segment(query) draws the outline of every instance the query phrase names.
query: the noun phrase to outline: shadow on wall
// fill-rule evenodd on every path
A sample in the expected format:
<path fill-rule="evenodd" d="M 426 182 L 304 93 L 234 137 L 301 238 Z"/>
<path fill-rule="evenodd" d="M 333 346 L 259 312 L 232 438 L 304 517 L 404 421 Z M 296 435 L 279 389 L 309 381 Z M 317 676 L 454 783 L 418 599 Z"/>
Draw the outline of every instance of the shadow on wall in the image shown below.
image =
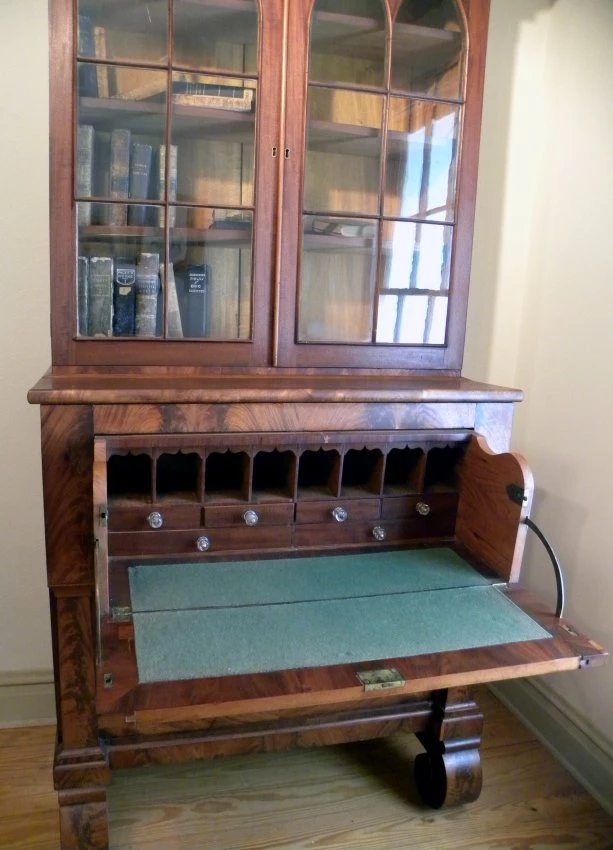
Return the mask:
<path fill-rule="evenodd" d="M 465 359 L 471 372 L 470 377 L 483 380 L 490 378 L 487 374 L 495 341 L 494 336 L 496 309 L 499 291 L 495 283 L 499 278 L 503 239 L 505 197 L 508 169 L 513 89 L 523 27 L 549 11 L 556 0 L 515 0 L 512 4 L 505 0 L 492 0 L 490 17 L 478 183 L 477 206 L 474 235 L 475 250 L 473 260 Z"/>

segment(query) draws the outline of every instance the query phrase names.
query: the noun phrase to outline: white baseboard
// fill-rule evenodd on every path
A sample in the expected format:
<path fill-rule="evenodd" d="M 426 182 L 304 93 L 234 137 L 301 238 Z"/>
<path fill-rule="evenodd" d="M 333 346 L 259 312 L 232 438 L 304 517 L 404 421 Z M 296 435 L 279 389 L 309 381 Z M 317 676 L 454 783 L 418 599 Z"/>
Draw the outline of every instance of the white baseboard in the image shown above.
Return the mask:
<path fill-rule="evenodd" d="M 55 699 L 53 673 L 49 670 L 0 672 L 0 728 L 20 726 L 44 725 L 55 724 Z"/>
<path fill-rule="evenodd" d="M 554 694 L 540 681 L 526 679 L 501 682 L 491 686 L 491 690 L 560 761 L 573 776 L 609 813 L 613 815 L 613 744 L 608 740 L 597 741 L 597 735 L 571 706 Z"/>

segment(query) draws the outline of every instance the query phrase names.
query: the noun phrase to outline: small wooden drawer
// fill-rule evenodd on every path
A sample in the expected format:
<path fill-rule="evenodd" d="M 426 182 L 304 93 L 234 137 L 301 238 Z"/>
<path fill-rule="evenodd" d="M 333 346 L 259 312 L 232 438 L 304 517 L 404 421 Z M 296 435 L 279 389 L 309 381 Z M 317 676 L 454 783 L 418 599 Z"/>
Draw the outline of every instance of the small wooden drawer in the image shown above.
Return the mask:
<path fill-rule="evenodd" d="M 247 504 L 221 505 L 206 507 L 204 511 L 205 526 L 209 528 L 218 527 L 231 527 L 238 528 L 246 526 L 259 527 L 263 525 L 283 525 L 292 523 L 294 518 L 294 502 L 287 501 L 282 503 L 258 504 Z M 257 521 L 253 516 L 257 516 Z"/>
<path fill-rule="evenodd" d="M 381 541 L 376 540 L 372 529 L 378 525 L 378 520 L 367 522 L 348 522 L 340 524 L 335 522 L 328 524 L 317 523 L 297 525 L 294 531 L 294 546 L 299 549 L 308 549 L 316 547 L 341 546 L 352 546 L 381 545 Z"/>
<path fill-rule="evenodd" d="M 449 493 L 427 494 L 416 496 L 403 496 L 383 497 L 382 501 L 381 514 L 382 519 L 398 520 L 411 519 L 417 519 L 422 522 L 435 524 L 443 517 L 453 516 L 455 522 L 458 504 L 458 494 L 454 492 Z"/>
<path fill-rule="evenodd" d="M 237 551 L 262 552 L 270 550 L 287 549 L 291 546 L 291 526 L 278 526 L 246 527 L 240 528 L 222 528 L 206 531 L 202 528 L 178 531 L 138 532 L 111 532 L 108 538 L 109 555 L 115 557 L 179 555 L 191 556 L 196 555 L 213 555 L 219 552 Z M 208 549 L 204 545 L 205 538 L 208 542 Z"/>
<path fill-rule="evenodd" d="M 128 506 L 114 506 L 112 501 L 109 506 L 109 531 L 146 531 L 168 529 L 181 529 L 198 527 L 202 522 L 202 508 L 199 504 L 167 505 L 155 505 L 151 504 Z"/>
<path fill-rule="evenodd" d="M 379 498 L 367 499 L 350 499 L 344 500 L 340 498 L 323 501 L 314 501 L 298 502 L 296 506 L 296 523 L 323 523 L 340 526 L 356 521 L 377 520 L 380 514 L 380 502 Z M 344 510 L 347 516 L 345 520 L 337 520 L 333 512 L 339 508 Z"/>

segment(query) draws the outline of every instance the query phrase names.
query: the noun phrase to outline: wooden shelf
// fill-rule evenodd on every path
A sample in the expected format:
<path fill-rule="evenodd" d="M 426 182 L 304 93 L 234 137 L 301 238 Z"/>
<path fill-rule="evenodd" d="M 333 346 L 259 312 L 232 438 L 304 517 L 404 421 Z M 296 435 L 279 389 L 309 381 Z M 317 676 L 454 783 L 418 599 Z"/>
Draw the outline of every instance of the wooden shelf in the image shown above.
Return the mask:
<path fill-rule="evenodd" d="M 381 128 L 369 126 L 345 124 L 331 121 L 315 120 L 308 123 L 308 151 L 336 153 L 368 157 L 380 157 L 383 145 L 383 134 Z M 387 138 L 387 156 L 401 156 L 406 154 L 407 146 L 408 132 L 388 131 Z"/>
<path fill-rule="evenodd" d="M 328 12 L 320 12 L 315 15 L 313 25 L 313 51 L 320 53 L 358 55 L 363 58 L 382 58 L 385 50 L 386 32 L 384 20 L 380 20 Z M 412 62 L 415 54 L 425 55 L 428 64 L 456 52 L 460 33 L 453 31 L 411 24 L 396 23 L 393 29 L 394 46 L 395 52 L 404 55 L 412 54 Z"/>
<path fill-rule="evenodd" d="M 120 117 L 126 127 L 137 133 L 162 133 L 166 117 L 166 103 L 147 101 L 128 100 L 117 98 L 99 98 L 85 97 L 79 99 L 79 123 L 93 123 L 98 131 L 110 131 L 117 127 Z M 255 111 L 246 112 L 202 106 L 172 105 L 172 126 L 173 134 L 204 136 L 210 138 L 216 137 L 235 142 L 254 143 Z"/>
<path fill-rule="evenodd" d="M 103 241 L 110 239 L 141 240 L 146 239 L 164 242 L 164 232 L 161 228 L 153 227 L 120 226 L 100 225 L 91 225 L 79 228 L 79 234 L 82 240 Z M 181 235 L 189 242 L 203 242 L 221 245 L 226 244 L 230 246 L 242 244 L 250 244 L 252 240 L 252 229 L 214 228 L 203 229 L 184 227 L 171 228 L 171 248 L 174 235 Z M 151 201 L 143 200 L 133 200 L 128 203 L 136 205 L 151 205 Z M 110 198 L 107 203 L 119 203 Z"/>

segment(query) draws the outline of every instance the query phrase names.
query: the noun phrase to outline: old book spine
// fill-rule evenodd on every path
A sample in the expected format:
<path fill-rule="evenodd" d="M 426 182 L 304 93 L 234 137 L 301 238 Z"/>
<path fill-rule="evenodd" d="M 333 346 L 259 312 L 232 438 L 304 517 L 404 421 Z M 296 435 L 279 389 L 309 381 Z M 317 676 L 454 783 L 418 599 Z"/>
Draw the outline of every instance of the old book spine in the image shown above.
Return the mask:
<path fill-rule="evenodd" d="M 111 132 L 110 147 L 110 162 L 109 195 L 114 200 L 127 200 L 129 196 L 130 158 L 130 150 L 131 132 L 126 129 L 116 129 Z M 108 207 L 108 224 L 121 226 L 127 224 L 127 204 L 115 203 Z"/>
<path fill-rule="evenodd" d="M 94 29 L 92 19 L 84 15 L 78 15 L 78 52 L 81 57 L 95 57 L 95 52 Z M 95 64 L 84 63 L 80 63 L 78 68 L 79 88 L 79 96 L 84 97 L 97 97 L 98 91 L 96 68 Z"/>
<path fill-rule="evenodd" d="M 161 201 L 176 202 L 177 192 L 178 149 L 176 145 L 170 145 L 169 180 L 168 198 L 166 198 L 166 145 L 160 145 L 155 157 L 152 196 Z M 165 207 L 150 207 L 149 221 L 150 225 L 165 228 Z M 171 207 L 169 217 L 169 226 L 174 228 L 176 217 L 176 209 Z"/>
<path fill-rule="evenodd" d="M 189 267 L 183 274 L 183 285 L 181 295 L 181 300 L 183 323 L 183 329 L 185 337 L 205 337 L 207 332 L 207 321 L 210 275 L 210 265 L 204 264 Z"/>
<path fill-rule="evenodd" d="M 95 131 L 94 138 L 94 161 L 93 184 L 93 195 L 100 197 L 108 197 L 110 188 L 110 132 Z M 100 225 L 108 223 L 108 204 L 94 203 L 92 207 L 92 223 Z"/>
<path fill-rule="evenodd" d="M 149 188 L 151 176 L 151 170 L 153 149 L 152 145 L 143 143 L 134 143 L 131 148 L 129 182 L 129 199 L 145 199 L 149 197 Z M 143 205 L 130 205 L 128 213 L 128 224 L 135 226 L 145 226 L 147 207 Z"/>
<path fill-rule="evenodd" d="M 155 253 L 140 253 L 136 268 L 136 297 L 135 320 L 135 336 L 156 336 L 160 285 L 160 270 L 159 255 Z"/>
<path fill-rule="evenodd" d="M 103 63 L 96 65 L 97 91 L 99 98 L 110 98 L 109 74 L 109 67 Z M 106 29 L 101 26 L 94 26 L 93 30 L 94 46 L 94 51 L 96 59 L 102 59 L 106 60 L 107 54 Z"/>
<path fill-rule="evenodd" d="M 206 107 L 214 109 L 245 112 L 252 110 L 252 96 L 248 96 L 247 92 L 253 94 L 251 89 L 244 89 L 245 96 L 241 98 L 228 96 L 209 94 L 177 94 L 173 95 L 173 104 L 179 106 L 187 106 Z"/>
<path fill-rule="evenodd" d="M 89 315 L 88 330 L 90 336 L 102 335 L 111 337 L 113 324 L 113 259 L 109 257 L 90 257 L 89 262 Z"/>
<path fill-rule="evenodd" d="M 77 197 L 88 197 L 92 195 L 93 187 L 94 147 L 94 127 L 90 125 L 79 125 L 77 132 L 77 157 L 76 190 Z M 92 203 L 81 201 L 78 205 L 78 212 L 77 216 L 79 226 L 89 226 L 92 221 Z"/>
<path fill-rule="evenodd" d="M 87 257 L 79 255 L 77 263 L 77 306 L 78 334 L 81 336 L 89 336 L 89 284 L 88 280 L 89 268 L 89 262 Z"/>
<path fill-rule="evenodd" d="M 136 277 L 136 263 L 134 259 L 117 257 L 114 264 L 113 301 L 114 310 L 113 317 L 113 336 L 133 336 L 135 332 Z"/>

